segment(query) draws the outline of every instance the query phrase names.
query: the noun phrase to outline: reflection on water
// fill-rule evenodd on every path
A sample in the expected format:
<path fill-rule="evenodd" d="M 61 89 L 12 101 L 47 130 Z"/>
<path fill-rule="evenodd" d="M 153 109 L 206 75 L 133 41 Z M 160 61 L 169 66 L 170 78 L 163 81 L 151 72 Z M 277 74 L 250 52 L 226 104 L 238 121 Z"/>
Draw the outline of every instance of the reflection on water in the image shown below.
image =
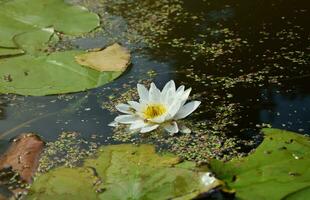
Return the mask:
<path fill-rule="evenodd" d="M 223 111 L 213 109 L 217 106 L 223 107 L 232 105 L 237 109 L 226 117 L 233 119 L 225 129 L 240 137 L 241 133 L 252 135 L 257 135 L 261 123 L 268 123 L 272 126 L 304 133 L 310 133 L 310 118 L 309 113 L 310 91 L 306 88 L 310 78 L 309 55 L 309 20 L 308 1 L 302 0 L 295 2 L 287 0 L 255 1 L 238 0 L 233 3 L 229 1 L 175 1 L 171 2 L 163 1 L 114 1 L 106 0 L 102 1 L 70 1 L 85 5 L 101 14 L 103 30 L 87 38 L 78 38 L 70 42 L 71 46 L 83 49 L 101 47 L 116 41 L 130 49 L 132 54 L 132 64 L 129 70 L 114 82 L 97 89 L 75 94 L 41 97 L 23 97 L 12 95 L 2 95 L 0 101 L 0 138 L 7 140 L 23 132 L 37 132 L 46 140 L 53 140 L 63 131 L 80 131 L 86 139 L 95 133 L 105 136 L 100 140 L 110 143 L 111 130 L 107 125 L 114 117 L 115 113 L 102 109 L 102 101 L 108 101 L 109 96 L 116 96 L 123 92 L 122 88 L 134 87 L 139 80 L 151 79 L 146 72 L 153 69 L 158 75 L 153 78 L 157 85 L 162 86 L 171 79 L 175 79 L 177 83 L 193 87 L 193 92 L 202 102 L 199 119 L 215 123 L 216 115 Z"/>
<path fill-rule="evenodd" d="M 271 90 L 269 95 L 266 97 L 265 101 L 274 104 L 271 108 L 260 109 L 260 118 L 262 122 L 269 123 L 274 127 L 284 129 L 293 130 L 302 133 L 309 133 L 310 125 L 310 114 L 309 110 L 310 100 L 310 95 L 293 94 L 292 96 L 293 91 L 288 91 L 286 95 L 285 92 L 277 90 Z"/>

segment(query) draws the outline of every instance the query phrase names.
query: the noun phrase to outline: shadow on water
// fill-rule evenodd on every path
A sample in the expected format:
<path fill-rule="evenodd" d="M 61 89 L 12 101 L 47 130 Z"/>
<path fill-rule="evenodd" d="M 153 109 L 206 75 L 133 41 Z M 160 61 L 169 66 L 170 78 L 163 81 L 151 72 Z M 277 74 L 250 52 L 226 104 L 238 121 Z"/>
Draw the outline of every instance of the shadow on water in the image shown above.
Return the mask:
<path fill-rule="evenodd" d="M 230 128 L 230 135 L 240 137 L 250 138 L 258 133 L 262 123 L 270 124 L 274 127 L 286 129 L 304 133 L 310 133 L 310 117 L 309 113 L 310 97 L 310 91 L 308 85 L 310 75 L 309 56 L 309 28 L 308 24 L 309 14 L 309 4 L 307 0 L 296 1 L 283 0 L 263 1 L 259 0 L 251 1 L 244 0 L 228 1 L 186 1 L 182 3 L 183 11 L 189 13 L 185 20 L 169 22 L 169 29 L 164 38 L 160 35 L 152 38 L 157 45 L 148 45 L 145 41 L 130 42 L 122 35 L 130 26 L 130 19 L 136 17 L 126 11 L 126 2 L 118 1 L 106 8 L 109 13 L 107 17 L 113 25 L 105 27 L 114 38 L 98 36 L 87 38 L 79 38 L 71 42 L 76 47 L 82 49 L 101 47 L 116 41 L 128 47 L 132 53 L 132 65 L 126 73 L 113 82 L 102 87 L 84 92 L 73 94 L 38 97 L 25 97 L 13 95 L 0 95 L 0 127 L 1 149 L 10 138 L 25 132 L 36 132 L 48 141 L 55 140 L 62 131 L 76 131 L 82 133 L 86 139 L 93 134 L 103 135 L 101 143 L 114 143 L 110 138 L 112 131 L 107 125 L 116 115 L 102 108 L 102 104 L 110 95 L 118 95 L 113 89 L 122 88 L 125 83 L 134 87 L 139 80 L 148 78 L 147 71 L 154 70 L 158 75 L 152 80 L 161 87 L 172 78 L 179 84 L 193 87 L 193 94 L 201 94 L 199 97 L 202 102 L 199 119 L 210 120 L 216 113 L 207 111 L 211 103 L 224 102 L 226 106 L 231 103 L 237 105 L 238 111 L 234 124 Z M 143 31 L 141 37 L 145 36 Z"/>

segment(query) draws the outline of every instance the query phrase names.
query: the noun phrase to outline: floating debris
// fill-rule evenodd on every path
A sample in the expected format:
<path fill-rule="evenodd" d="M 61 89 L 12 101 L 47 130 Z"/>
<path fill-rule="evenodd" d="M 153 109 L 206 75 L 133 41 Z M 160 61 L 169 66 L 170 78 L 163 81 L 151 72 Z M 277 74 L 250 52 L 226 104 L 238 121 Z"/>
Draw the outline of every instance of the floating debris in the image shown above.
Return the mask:
<path fill-rule="evenodd" d="M 46 147 L 42 153 L 39 165 L 38 172 L 40 173 L 44 173 L 48 171 L 53 168 L 60 166 L 73 167 L 78 166 L 84 158 L 91 156 L 97 151 L 98 145 L 96 142 L 87 141 L 81 138 L 79 133 L 73 132 L 63 132 L 56 141 L 52 142 L 47 142 Z"/>

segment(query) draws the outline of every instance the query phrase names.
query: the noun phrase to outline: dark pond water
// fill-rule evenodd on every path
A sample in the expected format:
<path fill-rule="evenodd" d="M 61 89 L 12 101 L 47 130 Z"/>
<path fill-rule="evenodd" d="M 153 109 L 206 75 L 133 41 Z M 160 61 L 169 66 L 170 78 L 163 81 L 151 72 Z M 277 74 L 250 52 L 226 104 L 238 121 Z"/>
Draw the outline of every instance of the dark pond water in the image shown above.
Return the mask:
<path fill-rule="evenodd" d="M 310 64 L 310 29 L 309 24 L 310 14 L 310 2 L 306 0 L 272 0 L 268 1 L 256 0 L 240 0 L 230 1 L 216 0 L 174 1 L 118 1 L 83 1 L 73 2 L 85 6 L 101 15 L 103 31 L 84 38 L 79 38 L 69 41 L 72 47 L 83 49 L 102 47 L 117 41 L 130 49 L 132 54 L 132 65 L 122 76 L 112 83 L 96 89 L 74 94 L 39 97 L 25 97 L 13 95 L 0 95 L 0 123 L 1 151 L 5 148 L 10 139 L 24 132 L 36 132 L 47 141 L 55 140 L 62 131 L 78 131 L 87 139 L 93 134 L 101 135 L 100 139 L 102 143 L 114 143 L 111 139 L 112 131 L 107 125 L 117 115 L 102 107 L 103 102 L 110 102 L 109 97 L 116 97 L 129 88 L 133 88 L 140 80 L 152 80 L 161 87 L 172 78 L 177 83 L 192 87 L 195 98 L 203 101 L 198 114 L 193 118 L 216 124 L 222 123 L 215 117 L 228 118 L 229 123 L 224 124 L 228 137 L 253 138 L 264 123 L 275 127 L 294 131 L 304 134 L 310 132 Z"/>

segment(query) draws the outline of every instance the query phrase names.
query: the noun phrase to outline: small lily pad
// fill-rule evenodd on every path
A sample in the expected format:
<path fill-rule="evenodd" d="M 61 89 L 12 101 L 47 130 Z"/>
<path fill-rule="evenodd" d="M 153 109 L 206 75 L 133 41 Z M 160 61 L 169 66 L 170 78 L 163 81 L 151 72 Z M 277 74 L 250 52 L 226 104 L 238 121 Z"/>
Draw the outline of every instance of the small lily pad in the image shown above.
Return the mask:
<path fill-rule="evenodd" d="M 128 50 L 116 43 L 100 51 L 89 52 L 81 55 L 76 56 L 76 61 L 80 64 L 91 68 L 101 72 L 106 71 L 125 71 L 125 70 L 129 63 L 130 59 L 130 55 L 128 51 Z"/>
<path fill-rule="evenodd" d="M 177 157 L 169 154 L 156 154 L 153 146 L 149 145 L 143 145 L 137 146 L 126 144 L 124 145 L 115 145 L 103 147 L 98 151 L 98 157 L 93 159 L 89 159 L 85 161 L 83 167 L 77 168 L 57 168 L 49 172 L 38 177 L 30 189 L 29 195 L 27 199 L 43 199 L 47 200 L 52 199 L 120 199 L 147 199 L 151 200 L 164 199 L 191 199 L 216 187 L 221 185 L 221 181 L 209 176 L 205 169 L 194 167 L 187 169 L 190 164 L 182 165 Z"/>
<path fill-rule="evenodd" d="M 298 197 L 298 199 L 308 199 L 310 178 L 310 142 L 309 137 L 287 131 L 276 129 L 263 129 L 265 136 L 265 138 L 263 142 L 253 153 L 246 157 L 234 160 L 224 163 L 220 161 L 214 160 L 211 163 L 211 169 L 216 173 L 217 177 L 226 181 L 229 187 L 235 190 L 238 199 L 264 199 L 268 200 L 289 199 L 296 199 L 292 197 Z"/>

